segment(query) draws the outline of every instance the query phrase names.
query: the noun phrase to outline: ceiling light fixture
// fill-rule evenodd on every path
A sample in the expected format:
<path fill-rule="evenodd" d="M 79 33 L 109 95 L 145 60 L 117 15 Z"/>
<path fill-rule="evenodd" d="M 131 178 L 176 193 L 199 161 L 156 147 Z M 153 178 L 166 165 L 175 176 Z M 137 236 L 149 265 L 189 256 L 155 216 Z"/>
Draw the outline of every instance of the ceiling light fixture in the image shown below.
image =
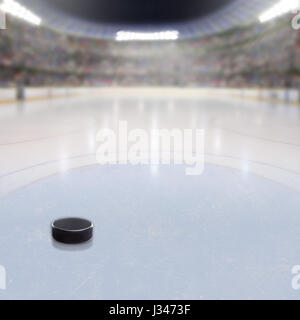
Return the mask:
<path fill-rule="evenodd" d="M 260 15 L 259 18 L 260 22 L 263 23 L 267 22 L 275 18 L 291 11 L 299 8 L 300 4 L 299 0 L 282 0 L 276 4 L 272 7 Z"/>
<path fill-rule="evenodd" d="M 4 0 L 2 4 L 0 6 L 0 10 L 15 17 L 19 18 L 34 25 L 40 25 L 42 21 L 39 17 L 29 10 L 17 2 L 13 0 Z"/>
<path fill-rule="evenodd" d="M 119 41 L 161 41 L 166 40 L 164 41 L 171 40 L 177 40 L 179 37 L 179 32 L 177 31 L 172 31 L 152 32 L 136 32 L 124 31 L 121 31 L 117 32 L 115 40 Z"/>

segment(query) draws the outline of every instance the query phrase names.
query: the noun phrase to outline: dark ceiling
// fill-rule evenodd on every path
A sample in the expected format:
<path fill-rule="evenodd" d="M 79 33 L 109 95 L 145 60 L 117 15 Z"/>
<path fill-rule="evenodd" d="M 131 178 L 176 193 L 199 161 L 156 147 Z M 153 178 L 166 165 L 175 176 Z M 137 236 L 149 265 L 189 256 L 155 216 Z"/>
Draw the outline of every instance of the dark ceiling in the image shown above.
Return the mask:
<path fill-rule="evenodd" d="M 185 22 L 194 19 L 203 17 L 221 8 L 235 0 L 146 0 L 46 0 L 50 5 L 71 15 L 95 22 L 130 24 L 156 24 L 178 22 Z"/>

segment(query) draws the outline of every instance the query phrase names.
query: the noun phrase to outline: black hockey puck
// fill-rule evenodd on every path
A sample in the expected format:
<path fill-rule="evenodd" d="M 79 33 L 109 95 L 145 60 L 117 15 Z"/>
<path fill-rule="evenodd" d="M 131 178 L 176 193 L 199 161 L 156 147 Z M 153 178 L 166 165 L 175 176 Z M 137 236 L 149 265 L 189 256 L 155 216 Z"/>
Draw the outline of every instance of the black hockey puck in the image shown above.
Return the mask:
<path fill-rule="evenodd" d="M 93 235 L 93 229 L 94 227 L 91 221 L 79 218 L 65 218 L 63 219 L 55 220 L 52 224 L 52 235 L 55 240 L 62 243 L 71 244 L 77 244 L 85 242 L 91 239 Z"/>

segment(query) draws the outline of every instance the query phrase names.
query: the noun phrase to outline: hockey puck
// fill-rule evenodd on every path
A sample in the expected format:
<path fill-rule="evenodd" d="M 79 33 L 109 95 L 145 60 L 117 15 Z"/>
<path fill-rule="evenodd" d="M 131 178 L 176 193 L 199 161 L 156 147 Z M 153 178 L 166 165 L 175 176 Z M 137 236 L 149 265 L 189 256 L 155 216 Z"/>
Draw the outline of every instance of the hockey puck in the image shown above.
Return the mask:
<path fill-rule="evenodd" d="M 63 219 L 55 220 L 52 224 L 52 235 L 55 240 L 62 243 L 71 244 L 77 244 L 85 242 L 91 239 L 93 235 L 93 229 L 94 227 L 91 221 L 79 218 L 65 218 Z"/>

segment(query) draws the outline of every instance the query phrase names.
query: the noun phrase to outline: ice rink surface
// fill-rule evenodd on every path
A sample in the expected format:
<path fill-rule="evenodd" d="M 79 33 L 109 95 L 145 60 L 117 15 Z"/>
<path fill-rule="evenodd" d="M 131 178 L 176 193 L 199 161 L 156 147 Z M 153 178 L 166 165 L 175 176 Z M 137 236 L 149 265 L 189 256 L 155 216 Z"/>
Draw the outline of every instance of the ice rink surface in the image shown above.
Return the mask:
<path fill-rule="evenodd" d="M 159 92 L 151 95 L 133 95 L 111 94 L 73 97 L 0 106 L 0 265 L 5 268 L 6 290 L 0 289 L 0 299 L 243 299 L 300 299 L 300 292 L 292 288 L 292 267 L 300 264 L 300 108 L 296 106 L 210 95 L 163 95 Z M 103 128 L 116 128 L 119 120 L 128 122 L 129 129 L 205 129 L 205 168 L 202 176 L 185 176 L 185 165 L 146 165 L 142 166 L 122 165 L 100 166 L 96 161 L 96 133 Z M 66 216 L 81 216 L 92 220 L 96 227 L 93 241 L 81 246 L 65 246 L 52 241 L 50 231 L 51 220 Z M 4 277 L 0 271 L 0 285 Z"/>

